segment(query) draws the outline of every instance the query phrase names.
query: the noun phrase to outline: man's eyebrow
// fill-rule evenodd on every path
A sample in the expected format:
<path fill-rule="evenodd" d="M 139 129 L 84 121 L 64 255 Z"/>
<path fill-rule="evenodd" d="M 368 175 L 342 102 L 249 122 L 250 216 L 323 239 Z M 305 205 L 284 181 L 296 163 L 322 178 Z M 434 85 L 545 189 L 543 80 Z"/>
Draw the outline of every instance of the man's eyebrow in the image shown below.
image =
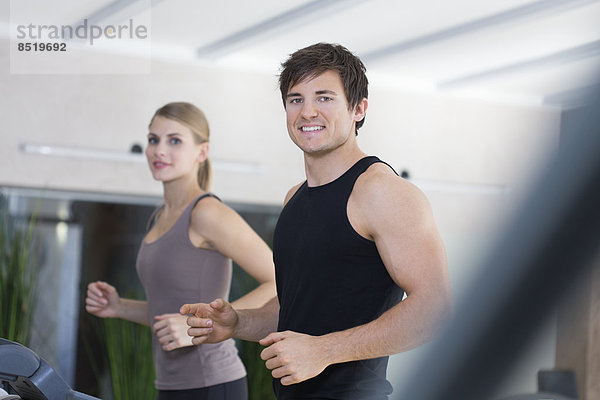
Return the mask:
<path fill-rule="evenodd" d="M 337 92 L 327 89 L 321 89 L 323 90 L 319 90 L 315 91 L 315 94 L 318 95 L 328 94 L 333 95 L 337 95 Z M 303 96 L 299 93 L 288 93 L 286 97 L 288 98 L 291 97 L 301 97 Z"/>
<path fill-rule="evenodd" d="M 319 90 L 315 92 L 318 95 L 326 94 L 337 95 L 337 92 L 327 89 L 323 89 L 325 90 Z"/>

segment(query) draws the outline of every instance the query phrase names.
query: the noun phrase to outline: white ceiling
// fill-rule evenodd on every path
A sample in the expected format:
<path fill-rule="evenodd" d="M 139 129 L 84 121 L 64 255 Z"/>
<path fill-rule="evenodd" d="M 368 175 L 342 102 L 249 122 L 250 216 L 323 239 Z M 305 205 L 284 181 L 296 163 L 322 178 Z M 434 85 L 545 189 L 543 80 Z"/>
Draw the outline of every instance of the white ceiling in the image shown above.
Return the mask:
<path fill-rule="evenodd" d="M 42 0 L 25 0 L 34 3 L 27 18 L 44 17 L 56 23 L 73 24 L 86 18 L 94 24 L 116 16 L 122 20 L 151 17 L 152 56 L 178 62 L 198 62 L 219 67 L 250 69 L 276 74 L 280 63 L 294 50 L 319 41 L 340 43 L 359 55 L 365 62 L 372 85 L 392 86 L 410 90 L 497 99 L 518 103 L 559 105 L 565 108 L 579 104 L 586 93 L 600 85 L 600 0 L 427 0 L 413 1 L 397 0 L 258 0 L 252 1 L 230 0 L 80 0 L 55 3 Z M 1 23 L 8 24 L 7 15 Z M 9 21 L 14 24 L 28 21 Z"/>

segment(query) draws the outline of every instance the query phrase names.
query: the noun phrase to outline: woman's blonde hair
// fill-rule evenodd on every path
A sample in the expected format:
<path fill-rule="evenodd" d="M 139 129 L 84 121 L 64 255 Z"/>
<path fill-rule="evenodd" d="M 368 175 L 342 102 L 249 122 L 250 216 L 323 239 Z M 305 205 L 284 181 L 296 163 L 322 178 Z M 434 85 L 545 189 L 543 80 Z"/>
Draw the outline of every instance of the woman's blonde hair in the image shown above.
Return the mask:
<path fill-rule="evenodd" d="M 152 118 L 151 123 L 157 115 L 165 118 L 173 120 L 189 128 L 193 135 L 194 139 L 197 144 L 205 143 L 209 141 L 209 129 L 208 122 L 203 112 L 191 103 L 183 102 L 173 102 L 163 106 L 157 110 Z M 212 179 L 212 169 L 208 156 L 203 163 L 199 165 L 198 176 L 198 184 L 203 190 L 208 191 L 210 187 Z"/>

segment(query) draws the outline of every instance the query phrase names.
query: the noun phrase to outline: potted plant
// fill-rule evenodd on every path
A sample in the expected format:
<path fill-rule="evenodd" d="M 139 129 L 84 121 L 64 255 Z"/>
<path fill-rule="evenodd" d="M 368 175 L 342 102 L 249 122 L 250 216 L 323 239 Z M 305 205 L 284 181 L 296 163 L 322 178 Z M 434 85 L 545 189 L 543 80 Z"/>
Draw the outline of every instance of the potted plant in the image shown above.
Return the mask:
<path fill-rule="evenodd" d="M 27 346 L 29 341 L 33 314 L 35 288 L 36 282 L 36 271 L 35 264 L 32 259 L 33 251 L 33 237 L 36 212 L 29 219 L 24 227 L 13 217 L 9 213 L 6 206 L 6 199 L 0 195 L 0 337 L 17 342 Z"/>
<path fill-rule="evenodd" d="M 113 400 L 144 399 L 156 399 L 157 392 L 154 386 L 155 375 L 152 357 L 152 335 L 150 327 L 119 319 L 108 318 L 102 320 L 104 340 L 106 346 L 108 366 L 110 373 Z"/>

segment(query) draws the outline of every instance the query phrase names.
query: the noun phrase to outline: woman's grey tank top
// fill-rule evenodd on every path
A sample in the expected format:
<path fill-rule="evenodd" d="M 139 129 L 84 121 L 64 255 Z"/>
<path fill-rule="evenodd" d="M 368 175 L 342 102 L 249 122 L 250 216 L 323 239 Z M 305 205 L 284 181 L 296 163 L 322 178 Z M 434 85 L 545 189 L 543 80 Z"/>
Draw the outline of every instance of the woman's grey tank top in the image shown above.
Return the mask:
<path fill-rule="evenodd" d="M 151 243 L 142 242 L 137 258 L 136 269 L 145 291 L 148 304 L 149 322 L 151 326 L 155 323 L 154 316 L 170 313 L 179 313 L 180 306 L 186 303 L 209 302 L 217 298 L 228 299 L 232 273 L 232 261 L 217 251 L 195 247 L 189 238 L 189 229 L 192 210 L 201 199 L 212 194 L 205 194 L 194 200 L 185 210 L 169 231 Z M 180 390 L 206 387 L 239 379 L 247 374 L 237 352 L 234 341 L 230 339 L 219 344 L 204 344 L 167 351 L 163 350 L 153 332 L 153 356 L 156 373 L 155 387 L 160 390 Z"/>

